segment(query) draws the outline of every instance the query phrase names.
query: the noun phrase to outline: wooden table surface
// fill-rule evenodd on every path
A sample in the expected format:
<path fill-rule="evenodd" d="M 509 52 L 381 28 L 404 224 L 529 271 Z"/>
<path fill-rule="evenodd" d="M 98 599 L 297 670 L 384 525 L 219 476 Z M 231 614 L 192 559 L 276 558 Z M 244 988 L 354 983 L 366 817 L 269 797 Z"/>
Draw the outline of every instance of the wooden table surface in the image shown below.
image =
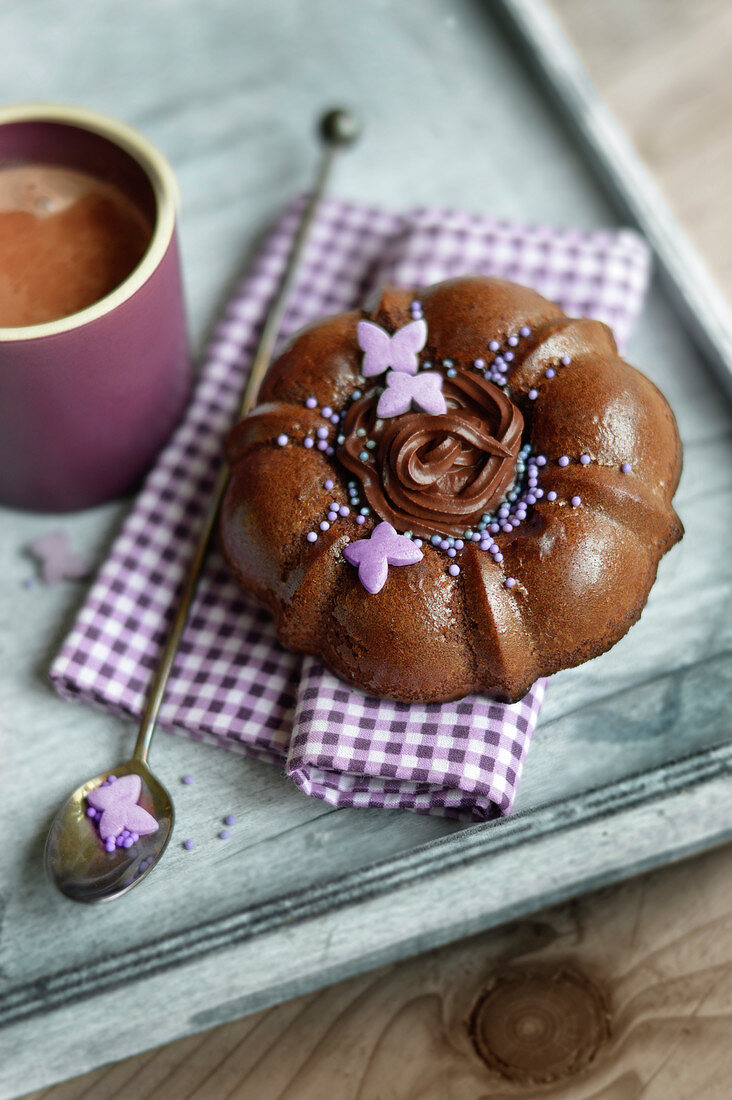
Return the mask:
<path fill-rule="evenodd" d="M 276 1100 L 485 1100 L 489 1097 L 561 1097 L 570 1100 L 726 1100 L 732 1093 L 732 849 L 727 847 L 542 912 L 528 919 L 331 987 L 37 1093 L 46 1100 Z M 725 0 L 551 0 L 583 60 L 727 295 L 732 298 L 732 254 L 729 247 L 730 179 L 732 172 L 732 5 Z"/>

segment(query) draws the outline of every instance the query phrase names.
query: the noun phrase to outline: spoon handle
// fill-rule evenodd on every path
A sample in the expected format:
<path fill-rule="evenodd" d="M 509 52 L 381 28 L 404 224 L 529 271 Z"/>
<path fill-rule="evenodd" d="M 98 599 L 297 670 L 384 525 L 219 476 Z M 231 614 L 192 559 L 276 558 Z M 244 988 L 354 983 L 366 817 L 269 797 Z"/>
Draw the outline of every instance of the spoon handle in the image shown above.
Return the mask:
<path fill-rule="evenodd" d="M 360 127 L 354 116 L 344 110 L 332 110 L 321 119 L 320 132 L 324 144 L 316 182 L 303 211 L 276 297 L 266 318 L 243 396 L 239 416 L 244 416 L 254 407 L 261 382 L 269 364 L 310 228 L 327 187 L 336 152 L 357 138 Z M 194 554 L 185 577 L 177 609 L 148 694 L 133 754 L 134 758 L 145 765 L 160 708 L 185 627 L 215 525 L 218 512 L 229 478 L 229 468 L 223 463 L 216 480 Z"/>

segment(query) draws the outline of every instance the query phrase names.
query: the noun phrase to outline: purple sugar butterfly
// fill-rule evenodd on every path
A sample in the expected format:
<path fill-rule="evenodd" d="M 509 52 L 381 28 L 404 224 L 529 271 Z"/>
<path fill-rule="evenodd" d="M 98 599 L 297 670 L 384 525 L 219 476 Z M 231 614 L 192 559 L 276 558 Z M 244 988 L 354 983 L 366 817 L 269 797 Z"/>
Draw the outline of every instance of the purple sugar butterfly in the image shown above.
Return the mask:
<path fill-rule="evenodd" d="M 398 534 L 390 523 L 384 521 L 377 526 L 368 538 L 351 542 L 343 549 L 343 555 L 350 564 L 358 567 L 358 577 L 364 588 L 371 594 L 376 594 L 382 589 L 387 579 L 389 566 L 401 566 L 415 564 L 422 559 L 423 553 L 410 539 Z"/>
<path fill-rule="evenodd" d="M 156 832 L 160 826 L 157 820 L 142 807 L 137 804 L 141 791 L 141 780 L 139 775 L 131 774 L 118 778 L 108 785 L 95 788 L 87 794 L 86 799 L 90 806 L 97 810 L 102 811 L 98 826 L 101 839 L 105 841 L 110 837 L 117 837 L 125 828 L 141 836 Z"/>
<path fill-rule="evenodd" d="M 68 534 L 62 530 L 57 530 L 33 540 L 28 544 L 27 551 L 37 560 L 42 580 L 45 584 L 52 585 L 66 579 L 72 580 L 87 577 L 90 571 L 90 566 L 86 559 L 71 550 Z"/>
<path fill-rule="evenodd" d="M 431 415 L 441 415 L 447 412 L 447 405 L 442 390 L 442 375 L 431 371 L 414 376 L 390 370 L 386 379 L 387 387 L 380 397 L 377 408 L 377 416 L 385 418 L 395 417 L 409 411 L 413 406 Z"/>
<path fill-rule="evenodd" d="M 357 326 L 357 334 L 359 346 L 365 353 L 362 364 L 363 377 L 372 377 L 381 374 L 390 368 L 408 375 L 415 375 L 419 367 L 417 353 L 425 346 L 427 338 L 427 326 L 424 319 L 418 319 L 404 325 L 391 335 L 378 325 L 369 321 L 360 321 Z"/>

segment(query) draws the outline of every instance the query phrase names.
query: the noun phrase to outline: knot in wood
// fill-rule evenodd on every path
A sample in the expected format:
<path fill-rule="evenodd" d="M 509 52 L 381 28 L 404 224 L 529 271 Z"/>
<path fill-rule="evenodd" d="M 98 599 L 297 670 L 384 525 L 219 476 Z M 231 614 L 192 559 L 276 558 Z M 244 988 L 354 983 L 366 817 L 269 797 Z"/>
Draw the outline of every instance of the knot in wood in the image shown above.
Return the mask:
<path fill-rule="evenodd" d="M 610 1035 L 609 1014 L 605 999 L 595 984 L 585 975 L 567 966 L 527 969 L 512 969 L 496 975 L 482 993 L 473 1010 L 470 1022 L 471 1035 L 476 1051 L 490 1069 L 510 1080 L 528 1084 L 550 1083 L 573 1076 L 589 1064 Z"/>

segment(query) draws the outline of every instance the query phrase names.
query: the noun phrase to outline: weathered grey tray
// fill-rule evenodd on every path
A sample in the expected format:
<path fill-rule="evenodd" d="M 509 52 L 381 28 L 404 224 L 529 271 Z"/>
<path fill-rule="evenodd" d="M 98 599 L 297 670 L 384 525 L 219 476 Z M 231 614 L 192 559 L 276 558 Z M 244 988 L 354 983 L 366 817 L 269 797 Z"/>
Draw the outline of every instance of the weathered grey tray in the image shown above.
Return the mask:
<path fill-rule="evenodd" d="M 79 781 L 129 753 L 133 731 L 114 719 L 58 701 L 44 683 L 48 662 L 81 600 L 80 587 L 23 588 L 30 566 L 20 549 L 31 538 L 60 524 L 52 518 L 3 512 L 0 519 L 1 641 L 0 685 L 1 793 L 0 1097 L 15 1095 L 384 962 L 508 919 L 563 897 L 718 842 L 732 835 L 730 622 L 732 454 L 729 407 L 692 337 L 724 376 L 726 330 L 721 308 L 687 254 L 685 245 L 599 107 L 576 97 L 581 78 L 539 5 L 518 2 L 490 5 L 429 0 L 413 5 L 252 0 L 245 4 L 181 2 L 174 7 L 128 0 L 123 21 L 106 5 L 88 6 L 82 35 L 72 19 L 58 37 L 38 35 L 38 27 L 62 26 L 65 3 L 41 0 L 32 6 L 8 4 L 0 14 L 1 40 L 12 43 L 0 73 L 0 100 L 14 99 L 30 71 L 46 73 L 43 94 L 112 110 L 140 126 L 167 151 L 181 180 L 184 199 L 183 246 L 194 333 L 199 343 L 226 286 L 261 227 L 303 184 L 313 157 L 305 135 L 321 105 L 340 99 L 360 106 L 368 127 L 362 147 L 343 163 L 337 189 L 343 194 L 396 207 L 439 202 L 518 219 L 594 226 L 639 220 L 652 238 L 670 283 L 655 287 L 628 355 L 664 389 L 677 412 L 685 445 L 685 470 L 677 500 L 688 535 L 667 558 L 641 621 L 610 654 L 552 680 L 513 819 L 468 828 L 406 813 L 331 809 L 298 793 L 271 767 L 163 734 L 155 746 L 155 767 L 177 795 L 177 839 L 193 835 L 198 847 L 188 854 L 175 842 L 151 879 L 119 904 L 91 910 L 66 902 L 44 881 L 41 860 L 44 833 L 56 805 Z M 76 547 L 101 558 L 125 508 L 115 505 L 62 520 Z M 573 121 L 570 129 L 528 70 L 538 60 Z M 240 821 L 230 842 L 216 839 L 220 817 L 231 811 Z M 525 46 L 539 25 L 542 53 Z M 505 29 L 525 25 L 518 48 Z M 195 774 L 195 787 L 177 785 L 184 771 Z"/>

